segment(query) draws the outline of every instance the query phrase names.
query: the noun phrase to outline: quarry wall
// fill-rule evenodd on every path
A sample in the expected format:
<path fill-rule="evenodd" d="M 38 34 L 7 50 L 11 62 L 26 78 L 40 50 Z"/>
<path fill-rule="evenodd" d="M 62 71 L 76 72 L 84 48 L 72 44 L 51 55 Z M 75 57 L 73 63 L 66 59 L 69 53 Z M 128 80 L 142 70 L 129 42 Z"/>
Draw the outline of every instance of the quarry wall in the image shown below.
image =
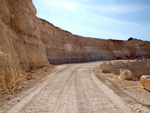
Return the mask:
<path fill-rule="evenodd" d="M 51 64 L 56 64 L 74 62 L 81 62 L 110 59 L 117 59 L 138 58 L 145 57 L 150 58 L 150 42 L 146 41 L 134 40 L 127 41 L 111 40 L 98 39 L 94 38 L 90 38 L 74 35 L 67 31 L 61 29 L 44 20 L 37 17 L 36 16 L 37 11 L 32 2 L 32 0 L 0 0 L 0 90 L 7 89 L 5 88 L 10 88 L 16 84 L 17 82 L 22 81 L 25 77 L 27 72 L 34 68 L 38 68 L 50 65 Z"/>

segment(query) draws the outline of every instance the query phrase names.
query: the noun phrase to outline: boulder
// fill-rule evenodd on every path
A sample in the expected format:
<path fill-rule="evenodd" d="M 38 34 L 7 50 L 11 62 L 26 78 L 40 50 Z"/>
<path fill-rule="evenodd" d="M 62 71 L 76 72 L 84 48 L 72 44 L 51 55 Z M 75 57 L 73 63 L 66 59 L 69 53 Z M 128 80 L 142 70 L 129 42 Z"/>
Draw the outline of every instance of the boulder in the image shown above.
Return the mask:
<path fill-rule="evenodd" d="M 123 80 L 132 80 L 133 75 L 131 71 L 129 70 L 124 69 L 120 69 L 120 78 Z"/>
<path fill-rule="evenodd" d="M 102 61 L 103 66 L 104 65 L 107 65 L 107 62 L 106 61 Z"/>
<path fill-rule="evenodd" d="M 120 69 L 120 74 L 124 71 L 127 69 Z"/>
<path fill-rule="evenodd" d="M 100 67 L 100 72 L 103 73 L 109 73 L 110 72 L 108 66 L 106 65 L 101 64 Z"/>
<path fill-rule="evenodd" d="M 147 89 L 145 90 L 150 91 L 150 75 L 142 75 L 141 79 L 140 77 L 140 82 L 144 89 Z"/>
<path fill-rule="evenodd" d="M 107 65 L 112 65 L 111 61 L 109 61 L 108 60 Z"/>
<path fill-rule="evenodd" d="M 115 65 L 119 64 L 119 61 L 113 61 L 112 64 Z"/>

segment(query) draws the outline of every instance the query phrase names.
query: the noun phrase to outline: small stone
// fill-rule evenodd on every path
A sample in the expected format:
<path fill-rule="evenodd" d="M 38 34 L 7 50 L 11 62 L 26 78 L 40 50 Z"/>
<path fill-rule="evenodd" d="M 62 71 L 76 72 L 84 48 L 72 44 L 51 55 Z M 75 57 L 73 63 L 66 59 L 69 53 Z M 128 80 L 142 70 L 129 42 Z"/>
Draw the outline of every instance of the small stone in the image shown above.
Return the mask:
<path fill-rule="evenodd" d="M 14 95 L 10 95 L 5 99 L 9 100 L 14 97 L 12 96 Z"/>
<path fill-rule="evenodd" d="M 8 97 L 7 100 L 10 100 L 10 97 Z"/>
<path fill-rule="evenodd" d="M 26 79 L 29 80 L 33 79 L 32 78 L 32 74 L 29 73 L 29 75 L 28 73 Z"/>
<path fill-rule="evenodd" d="M 16 87 L 15 85 L 14 91 L 21 91 L 22 87 L 21 85 L 17 85 Z"/>

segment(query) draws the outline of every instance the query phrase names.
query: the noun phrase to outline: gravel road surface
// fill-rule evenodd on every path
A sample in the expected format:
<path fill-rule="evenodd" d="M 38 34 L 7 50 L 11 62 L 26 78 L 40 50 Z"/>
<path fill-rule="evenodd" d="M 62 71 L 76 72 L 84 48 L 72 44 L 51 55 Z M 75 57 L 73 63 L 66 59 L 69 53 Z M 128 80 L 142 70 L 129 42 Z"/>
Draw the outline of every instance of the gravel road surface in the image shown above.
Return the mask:
<path fill-rule="evenodd" d="M 130 106 L 125 103 L 116 93 L 107 86 L 94 75 L 92 71 L 92 68 L 100 64 L 100 62 L 92 62 L 94 63 L 89 63 L 69 64 L 61 65 L 59 69 L 45 78 L 40 84 L 35 85 L 34 90 L 33 90 L 27 95 L 14 105 L 5 112 L 7 113 L 130 113 L 134 112 Z"/>

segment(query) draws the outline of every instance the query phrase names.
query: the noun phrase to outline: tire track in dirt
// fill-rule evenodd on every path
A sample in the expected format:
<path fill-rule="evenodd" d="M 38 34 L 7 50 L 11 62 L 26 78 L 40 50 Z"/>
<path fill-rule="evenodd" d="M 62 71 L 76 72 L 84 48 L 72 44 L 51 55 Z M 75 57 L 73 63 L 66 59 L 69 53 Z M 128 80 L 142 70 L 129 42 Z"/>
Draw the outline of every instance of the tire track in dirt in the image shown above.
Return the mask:
<path fill-rule="evenodd" d="M 28 95 L 24 98 L 17 104 L 7 111 L 7 113 L 99 113 L 103 112 L 110 113 L 128 113 L 135 112 L 130 109 L 129 104 L 127 105 L 120 96 L 116 95 L 112 90 L 103 83 L 100 81 L 98 79 L 92 72 L 91 68 L 95 65 L 99 64 L 101 62 L 96 62 L 92 63 L 70 64 L 67 67 L 62 69 L 46 78 L 46 79 L 42 81 L 42 83 L 37 85 L 35 89 Z"/>

